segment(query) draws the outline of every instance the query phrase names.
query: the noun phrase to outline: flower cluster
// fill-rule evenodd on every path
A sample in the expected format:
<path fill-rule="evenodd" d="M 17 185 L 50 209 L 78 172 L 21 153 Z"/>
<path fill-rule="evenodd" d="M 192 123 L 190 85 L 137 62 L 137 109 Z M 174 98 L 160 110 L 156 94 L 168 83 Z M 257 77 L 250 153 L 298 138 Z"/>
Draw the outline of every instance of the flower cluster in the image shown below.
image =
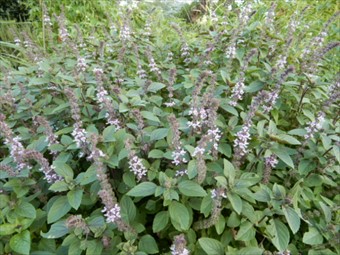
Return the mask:
<path fill-rule="evenodd" d="M 186 248 L 187 242 L 185 239 L 185 238 L 184 234 L 181 234 L 176 236 L 175 235 L 173 243 L 170 248 L 171 252 L 171 255 L 189 255 L 190 253 L 190 251 Z"/>
<path fill-rule="evenodd" d="M 138 180 L 139 181 L 147 174 L 147 170 L 143 164 L 141 159 L 137 156 L 135 154 L 129 161 L 129 165 L 130 171 L 134 173 Z"/>
<path fill-rule="evenodd" d="M 39 124 L 44 127 L 44 132 L 46 136 L 46 141 L 48 141 L 48 146 L 50 146 L 54 144 L 59 144 L 59 142 L 57 140 L 57 136 L 53 133 L 53 129 L 52 128 L 45 117 L 41 116 L 37 116 L 35 119 L 35 121 L 38 125 Z M 51 153 L 57 153 L 55 152 L 51 151 L 53 152 Z"/>
<path fill-rule="evenodd" d="M 172 152 L 173 161 L 172 162 L 173 164 L 178 165 L 182 163 L 187 163 L 187 161 L 184 156 L 186 155 L 186 151 L 182 149 L 180 150 L 176 150 Z"/>
<path fill-rule="evenodd" d="M 265 158 L 265 165 L 270 167 L 273 168 L 278 164 L 277 156 L 273 154 L 270 156 Z"/>
<path fill-rule="evenodd" d="M 231 101 L 229 103 L 230 105 L 235 106 L 236 106 L 238 101 L 243 99 L 244 89 L 245 87 L 244 82 L 244 78 L 242 77 L 236 84 L 233 88 L 232 91 Z"/>
<path fill-rule="evenodd" d="M 213 147 L 216 151 L 218 148 L 218 143 L 221 138 L 221 133 L 220 128 L 219 130 L 216 126 L 214 129 L 209 129 L 207 132 L 210 137 L 211 137 L 210 142 L 213 142 Z"/>
<path fill-rule="evenodd" d="M 191 115 L 193 120 L 192 121 L 188 121 L 188 126 L 191 127 L 195 130 L 199 130 L 205 122 L 208 116 L 206 110 L 203 108 L 194 108 L 192 107 L 189 111 L 189 115 Z"/>
<path fill-rule="evenodd" d="M 130 28 L 126 22 L 121 29 L 120 34 L 120 40 L 121 38 L 122 42 L 125 42 L 130 41 L 132 33 L 130 29 Z"/>
<path fill-rule="evenodd" d="M 44 158 L 43 154 L 37 151 L 31 150 L 25 150 L 23 154 L 23 158 L 27 161 L 32 159 L 39 163 L 41 168 L 39 170 L 45 175 L 44 179 L 49 183 L 55 183 L 55 182 L 63 180 L 63 178 L 57 174 L 54 170 L 55 169 L 54 166 L 50 166 L 48 160 L 45 158 Z"/>
<path fill-rule="evenodd" d="M 219 188 L 211 190 L 211 198 L 214 199 L 227 198 L 227 196 L 224 188 Z"/>
<path fill-rule="evenodd" d="M 182 169 L 184 170 L 177 170 L 175 174 L 175 177 L 183 176 L 188 174 L 188 173 L 187 169 Z"/>
<path fill-rule="evenodd" d="M 269 181 L 270 176 L 273 168 L 278 164 L 277 156 L 273 154 L 265 158 L 265 168 L 263 173 L 262 182 L 263 184 L 267 184 Z"/>
<path fill-rule="evenodd" d="M 21 170 L 25 168 L 31 168 L 31 166 L 24 161 L 23 155 L 25 151 L 24 147 L 20 141 L 20 137 L 14 137 L 13 131 L 10 128 L 4 120 L 5 120 L 5 116 L 0 113 L 0 133 L 2 133 L 5 139 L 4 144 L 8 145 L 10 148 L 10 156 L 12 157 L 14 161 L 17 165 L 17 170 Z"/>
<path fill-rule="evenodd" d="M 118 129 L 120 129 L 120 122 L 115 113 L 111 98 L 109 96 L 108 98 L 108 93 L 105 89 L 103 85 L 103 75 L 104 71 L 102 69 L 98 68 L 94 68 L 94 72 L 96 77 L 97 85 L 97 93 L 96 97 L 101 109 L 103 109 L 107 111 L 105 115 L 105 117 L 107 120 L 107 124 L 115 126 Z"/>
<path fill-rule="evenodd" d="M 250 134 L 250 123 L 245 125 L 244 125 L 241 130 L 237 132 L 235 141 L 234 142 L 235 154 L 239 156 L 237 157 L 242 157 L 246 155 L 248 151 L 247 149 L 249 144 Z"/>
<path fill-rule="evenodd" d="M 154 58 L 150 57 L 149 59 L 149 63 L 150 71 L 152 72 L 156 72 L 154 73 L 159 74 L 161 73 L 160 70 L 155 62 Z"/>
<path fill-rule="evenodd" d="M 121 212 L 120 214 L 121 209 L 119 205 L 117 204 L 116 204 L 111 208 L 109 209 L 105 206 L 102 211 L 103 212 L 105 212 L 104 216 L 106 217 L 106 222 L 109 223 L 115 223 L 119 220 L 121 219 Z"/>
<path fill-rule="evenodd" d="M 56 17 L 58 21 L 59 28 L 58 32 L 59 30 L 59 37 L 62 42 L 66 42 L 68 40 L 69 36 L 68 30 L 67 29 L 65 25 L 65 17 L 63 13 L 60 13 L 62 14 L 58 17 Z"/>
<path fill-rule="evenodd" d="M 175 149 L 172 153 L 173 160 L 172 163 L 176 165 L 178 165 L 182 163 L 187 163 L 187 161 L 185 157 L 186 153 L 182 146 L 182 144 L 180 140 L 180 137 L 179 124 L 175 116 L 176 115 L 170 115 L 168 118 L 171 128 L 173 136 L 171 146 Z"/>
<path fill-rule="evenodd" d="M 184 43 L 183 44 L 181 48 L 181 57 L 183 57 L 184 58 L 184 62 L 187 63 L 191 62 L 190 55 L 190 49 L 187 43 L 186 42 Z"/>
<path fill-rule="evenodd" d="M 75 141 L 78 148 L 82 148 L 86 143 L 86 137 L 87 133 L 85 129 L 81 128 L 82 127 L 78 124 L 80 123 L 75 123 L 74 126 L 74 130 L 72 132 L 72 136 L 74 137 L 74 141 Z"/>
<path fill-rule="evenodd" d="M 231 45 L 227 48 L 225 53 L 227 58 L 231 59 L 235 58 L 236 54 L 236 45 L 235 43 Z"/>
<path fill-rule="evenodd" d="M 137 74 L 138 75 L 140 79 L 144 79 L 148 77 L 147 76 L 146 72 L 139 63 L 138 67 Z"/>
<path fill-rule="evenodd" d="M 52 26 L 52 23 L 50 17 L 46 14 L 43 15 L 43 20 L 45 25 Z"/>
<path fill-rule="evenodd" d="M 80 56 L 77 60 L 77 66 L 76 64 L 78 72 L 82 72 L 86 71 L 87 65 L 85 58 L 81 57 Z"/>
<path fill-rule="evenodd" d="M 322 112 L 319 112 L 315 121 L 309 122 L 307 127 L 306 128 L 307 134 L 303 137 L 307 140 L 313 138 L 315 133 L 319 131 L 322 127 L 323 123 L 325 119 L 324 116 L 326 115 Z"/>
<path fill-rule="evenodd" d="M 73 126 L 74 128 L 72 135 L 73 136 L 78 148 L 83 148 L 83 150 L 86 146 L 86 137 L 87 133 L 85 129 L 82 128 L 83 124 L 81 119 L 80 110 L 79 106 L 77 102 L 77 99 L 72 89 L 66 87 L 65 92 L 67 97 L 68 97 L 71 107 L 71 109 L 72 117 L 75 122 Z"/>

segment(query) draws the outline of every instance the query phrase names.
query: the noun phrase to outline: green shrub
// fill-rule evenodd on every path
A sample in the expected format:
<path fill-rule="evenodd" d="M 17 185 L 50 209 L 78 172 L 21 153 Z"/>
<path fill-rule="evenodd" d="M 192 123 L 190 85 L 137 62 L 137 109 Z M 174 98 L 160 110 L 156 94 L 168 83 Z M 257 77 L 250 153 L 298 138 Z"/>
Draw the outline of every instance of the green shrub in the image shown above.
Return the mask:
<path fill-rule="evenodd" d="M 24 62 L 17 68 L 11 67 L 11 58 L 3 61 L 0 85 L 0 156 L 0 225 L 0 254 L 140 254 L 337 254 L 339 225 L 339 135 L 339 101 L 338 50 L 336 17 L 327 12 L 322 19 L 311 22 L 314 8 L 321 8 L 322 4 L 304 10 L 302 4 L 293 9 L 290 3 L 281 1 L 276 4 L 221 4 L 214 8 L 195 25 L 188 25 L 145 6 L 140 9 L 129 10 L 119 7 L 109 20 L 97 21 L 107 26 L 72 27 L 62 13 L 55 17 L 45 11 L 44 35 L 45 47 L 40 46 L 27 34 L 18 37 L 17 45 L 7 43 Z"/>

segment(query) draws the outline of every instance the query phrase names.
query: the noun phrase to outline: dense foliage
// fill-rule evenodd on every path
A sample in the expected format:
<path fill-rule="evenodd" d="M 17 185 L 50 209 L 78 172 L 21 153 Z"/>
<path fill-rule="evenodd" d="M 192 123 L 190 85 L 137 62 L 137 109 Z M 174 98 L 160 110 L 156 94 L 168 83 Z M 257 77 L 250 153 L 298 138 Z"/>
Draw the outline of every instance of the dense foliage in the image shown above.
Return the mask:
<path fill-rule="evenodd" d="M 319 3 L 315 1 L 309 5 L 302 1 L 278 1 L 270 5 L 264 1 L 223 1 L 208 4 L 204 13 L 191 24 L 166 15 L 162 10 L 153 6 L 125 1 L 114 7 L 102 1 L 100 11 L 85 16 L 83 11 L 75 16 L 76 9 L 57 6 L 56 1 L 46 1 L 47 5 L 31 5 L 32 20 L 43 19 L 31 25 L 36 29 L 31 33 L 14 33 L 15 42 L 2 42 L 0 46 L 11 52 L 11 57 L 1 57 L 0 96 L 0 254 L 62 255 L 127 254 L 310 254 L 339 254 L 339 225 L 339 116 L 338 32 L 335 2 Z M 90 12 L 95 1 L 87 6 L 65 0 L 66 7 L 78 4 Z"/>

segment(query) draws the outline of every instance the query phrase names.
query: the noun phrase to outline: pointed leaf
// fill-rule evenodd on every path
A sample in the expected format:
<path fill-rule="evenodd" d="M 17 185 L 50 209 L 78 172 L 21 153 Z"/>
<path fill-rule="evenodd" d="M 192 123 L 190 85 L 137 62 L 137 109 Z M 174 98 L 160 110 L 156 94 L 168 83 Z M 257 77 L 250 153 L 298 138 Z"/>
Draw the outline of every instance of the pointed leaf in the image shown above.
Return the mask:
<path fill-rule="evenodd" d="M 207 254 L 212 255 L 223 255 L 224 253 L 224 248 L 222 244 L 222 243 L 215 239 L 202 237 L 198 241 L 198 242 L 202 248 Z"/>
<path fill-rule="evenodd" d="M 81 203 L 83 194 L 83 189 L 81 189 L 77 188 L 72 190 L 67 193 L 67 196 L 69 204 L 76 210 L 78 209 Z"/>
<path fill-rule="evenodd" d="M 53 204 L 50 209 L 47 216 L 47 221 L 48 223 L 52 223 L 58 220 L 71 210 L 71 205 L 70 205 L 66 196 L 61 196 L 54 201 Z"/>
<path fill-rule="evenodd" d="M 232 206 L 235 211 L 239 214 L 242 212 L 242 200 L 238 195 L 234 193 L 228 192 L 227 195 L 228 198 L 231 203 Z"/>
<path fill-rule="evenodd" d="M 322 236 L 316 228 L 312 227 L 310 227 L 308 232 L 304 233 L 303 238 L 303 243 L 311 245 L 318 245 L 323 243 L 323 238 Z"/>
<path fill-rule="evenodd" d="M 282 209 L 286 219 L 288 223 L 290 228 L 294 234 L 297 233 L 300 227 L 300 218 L 293 208 L 289 207 L 283 207 Z"/>
<path fill-rule="evenodd" d="M 148 254 L 157 254 L 159 253 L 159 249 L 157 244 L 154 238 L 150 235 L 144 235 L 140 240 L 138 246 L 139 250 L 142 251 L 146 252 Z"/>
<path fill-rule="evenodd" d="M 157 185 L 151 182 L 144 182 L 139 184 L 130 190 L 127 194 L 128 196 L 139 197 L 143 197 L 147 196 L 152 195 L 154 194 L 157 187 Z"/>
<path fill-rule="evenodd" d="M 167 225 L 169 221 L 169 212 L 167 211 L 162 211 L 157 213 L 153 221 L 153 225 L 152 228 L 154 233 L 159 232 L 164 229 Z"/>
<path fill-rule="evenodd" d="M 187 180 L 179 183 L 178 187 L 180 192 L 185 195 L 191 197 L 205 197 L 207 194 L 205 190 L 198 184 L 197 183 L 192 181 Z"/>
<path fill-rule="evenodd" d="M 272 149 L 273 153 L 279 157 L 279 159 L 280 159 L 285 163 L 292 168 L 294 168 L 294 164 L 289 154 L 283 149 Z"/>
<path fill-rule="evenodd" d="M 31 239 L 30 232 L 27 230 L 24 231 L 11 237 L 10 241 L 9 243 L 12 250 L 20 254 L 22 254 L 26 255 L 30 254 L 31 243 Z"/>
<path fill-rule="evenodd" d="M 275 247 L 281 252 L 282 252 L 287 249 L 289 243 L 290 237 L 288 228 L 279 220 L 275 219 L 270 221 L 271 224 L 267 226 L 267 229 L 271 236 L 271 240 Z"/>
<path fill-rule="evenodd" d="M 61 237 L 69 233 L 69 229 L 67 228 L 65 220 L 61 220 L 63 221 L 59 221 L 51 225 L 51 226 L 50 230 L 46 233 L 41 232 L 40 235 L 45 238 L 49 239 L 53 239 Z"/>
<path fill-rule="evenodd" d="M 179 231 L 188 230 L 190 226 L 190 217 L 188 209 L 182 204 L 176 201 L 172 201 L 170 205 L 169 206 L 169 211 L 171 220 L 174 226 L 177 227 L 174 225 L 179 225 Z"/>

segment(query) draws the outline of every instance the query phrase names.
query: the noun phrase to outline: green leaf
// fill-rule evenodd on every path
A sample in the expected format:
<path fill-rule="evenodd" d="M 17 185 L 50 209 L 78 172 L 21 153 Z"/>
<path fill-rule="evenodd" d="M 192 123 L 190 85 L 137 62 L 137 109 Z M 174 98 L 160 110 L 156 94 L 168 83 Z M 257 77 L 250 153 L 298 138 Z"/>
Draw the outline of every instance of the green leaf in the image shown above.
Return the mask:
<path fill-rule="evenodd" d="M 152 228 L 154 233 L 159 232 L 164 229 L 167 225 L 169 221 L 169 212 L 167 211 L 162 211 L 157 213 L 153 221 L 153 223 Z"/>
<path fill-rule="evenodd" d="M 190 160 L 188 164 L 188 177 L 189 179 L 193 179 L 196 175 L 197 177 L 197 161 L 195 160 Z"/>
<path fill-rule="evenodd" d="M 29 255 L 30 253 L 31 243 L 31 239 L 30 232 L 27 230 L 26 230 L 22 232 L 11 237 L 11 238 L 9 243 L 12 250 L 18 253 L 26 255 L 26 254 Z"/>
<path fill-rule="evenodd" d="M 286 219 L 290 228 L 294 234 L 297 233 L 300 227 L 300 218 L 296 211 L 293 208 L 289 207 L 283 207 L 282 209 Z"/>
<path fill-rule="evenodd" d="M 49 190 L 56 192 L 60 192 L 69 190 L 68 184 L 66 183 L 64 182 L 66 181 L 58 181 L 54 183 L 49 187 Z"/>
<path fill-rule="evenodd" d="M 281 135 L 277 135 L 277 137 L 285 142 L 285 143 L 293 145 L 300 145 L 301 143 L 301 142 L 297 140 L 297 139 L 292 136 L 284 134 L 279 134 Z"/>
<path fill-rule="evenodd" d="M 140 240 L 138 246 L 140 251 L 143 251 L 147 253 L 148 254 L 155 254 L 159 253 L 159 251 L 158 246 L 154 238 L 150 235 L 144 235 Z"/>
<path fill-rule="evenodd" d="M 134 203 L 131 198 L 127 196 L 123 196 L 119 203 L 119 204 L 121 208 L 121 212 L 122 218 L 126 220 L 128 223 L 132 223 L 134 220 L 136 216 L 136 207 Z"/>
<path fill-rule="evenodd" d="M 70 232 L 66 225 L 66 221 L 64 220 L 60 221 L 59 221 L 53 224 L 52 224 L 50 229 L 47 233 L 43 233 L 41 230 L 40 234 L 41 236 L 48 239 L 55 239 L 63 236 Z"/>
<path fill-rule="evenodd" d="M 88 222 L 88 226 L 90 229 L 95 235 L 95 237 L 96 237 L 102 234 L 106 228 L 106 225 L 105 220 L 103 216 L 98 216 L 93 218 Z"/>
<path fill-rule="evenodd" d="M 68 192 L 67 195 L 68 201 L 72 208 L 76 209 L 74 210 L 78 210 L 78 209 L 81 203 L 83 194 L 83 189 L 82 189 L 76 188 L 78 189 L 74 189 Z"/>
<path fill-rule="evenodd" d="M 85 185 L 93 182 L 96 180 L 97 180 L 97 173 L 96 168 L 94 164 L 92 164 L 86 171 L 83 176 L 84 177 L 80 178 L 80 183 L 81 185 Z"/>
<path fill-rule="evenodd" d="M 260 81 L 256 80 L 258 81 L 254 81 L 250 83 L 246 88 L 245 86 L 245 91 L 251 93 L 256 92 L 260 90 L 264 87 L 264 83 Z"/>
<path fill-rule="evenodd" d="M 71 206 L 68 201 L 68 198 L 65 196 L 60 196 L 54 201 L 48 213 L 47 217 L 47 221 L 48 223 L 52 223 L 58 220 L 71 210 Z"/>
<path fill-rule="evenodd" d="M 115 139 L 114 135 L 116 131 L 116 130 L 115 126 L 109 126 L 105 128 L 103 132 L 103 142 L 112 142 L 116 141 L 116 137 Z"/>
<path fill-rule="evenodd" d="M 326 205 L 326 204 L 321 201 L 319 201 L 319 204 L 322 210 L 325 217 L 326 222 L 328 223 L 330 222 L 332 217 L 332 213 L 330 207 Z"/>
<path fill-rule="evenodd" d="M 32 77 L 34 78 L 30 78 L 28 86 L 33 85 L 40 85 L 47 84 L 51 81 L 49 79 L 40 77 Z"/>
<path fill-rule="evenodd" d="M 228 179 L 230 184 L 233 185 L 235 180 L 235 169 L 232 163 L 225 159 L 223 160 L 224 164 L 224 174 Z"/>
<path fill-rule="evenodd" d="M 290 156 L 287 152 L 287 151 L 282 148 L 280 149 L 271 149 L 273 153 L 279 157 L 282 161 L 292 168 L 294 168 L 294 164 Z"/>
<path fill-rule="evenodd" d="M 237 194 L 229 192 L 227 192 L 227 196 L 234 210 L 240 215 L 240 214 L 242 211 L 242 200 Z"/>
<path fill-rule="evenodd" d="M 178 186 L 180 192 L 185 195 L 191 197 L 205 197 L 207 194 L 205 190 L 198 184 L 195 182 L 187 180 L 180 182 Z"/>
<path fill-rule="evenodd" d="M 148 158 L 163 158 L 164 152 L 160 150 L 156 149 L 152 150 L 151 150 L 148 155 Z"/>
<path fill-rule="evenodd" d="M 256 247 L 247 247 L 240 249 L 237 253 L 237 255 L 262 255 L 264 251 L 264 249 Z"/>
<path fill-rule="evenodd" d="M 91 241 L 86 241 L 87 248 L 86 253 L 86 255 L 102 254 L 103 245 L 101 241 L 99 240 L 89 240 Z"/>
<path fill-rule="evenodd" d="M 65 102 L 67 103 L 60 104 L 58 107 L 54 108 L 52 112 L 51 113 L 51 114 L 55 114 L 60 113 L 66 109 L 70 106 L 69 102 Z"/>
<path fill-rule="evenodd" d="M 303 239 L 303 243 L 311 245 L 318 245 L 323 243 L 323 238 L 322 236 L 317 229 L 313 227 L 309 227 L 309 231 L 305 233 L 304 232 Z"/>
<path fill-rule="evenodd" d="M 147 91 L 152 92 L 156 92 L 162 89 L 162 88 L 166 87 L 166 85 L 162 83 L 154 82 L 152 83 L 148 86 Z"/>
<path fill-rule="evenodd" d="M 35 207 L 31 204 L 27 202 L 22 202 L 16 207 L 15 211 L 19 216 L 27 218 L 35 218 L 36 216 L 36 212 Z"/>
<path fill-rule="evenodd" d="M 160 124 L 160 122 L 159 118 L 152 113 L 153 112 L 145 111 L 141 111 L 142 116 L 146 119 L 149 120 L 156 122 L 159 122 Z"/>
<path fill-rule="evenodd" d="M 173 224 L 175 228 L 180 231 L 185 231 L 189 229 L 190 225 L 190 216 L 187 208 L 182 204 L 176 201 L 172 201 L 170 205 L 169 206 L 169 212 L 171 221 Z M 178 224 L 178 229 L 176 227 Z"/>
<path fill-rule="evenodd" d="M 160 129 L 156 129 L 151 132 L 150 137 L 151 141 L 159 140 L 165 138 L 168 134 L 169 128 L 158 128 Z"/>
<path fill-rule="evenodd" d="M 143 197 L 151 195 L 153 195 L 157 186 L 155 183 L 149 182 L 144 182 L 139 184 L 130 190 L 127 194 L 128 196 L 139 197 Z"/>
<path fill-rule="evenodd" d="M 221 242 L 220 242 L 215 239 L 203 237 L 199 239 L 198 242 L 202 248 L 207 254 L 212 255 L 224 255 L 224 248 Z"/>
<path fill-rule="evenodd" d="M 17 224 L 4 223 L 3 225 L 3 222 L 0 226 L 0 236 L 6 235 L 10 235 L 14 233 L 15 231 L 16 233 L 16 230 Z"/>
<path fill-rule="evenodd" d="M 54 161 L 53 164 L 55 172 L 63 177 L 67 180 L 72 180 L 74 175 L 72 168 L 67 164 L 63 162 L 59 161 Z"/>
<path fill-rule="evenodd" d="M 220 235 L 222 234 L 225 228 L 225 217 L 222 215 L 220 215 L 217 222 L 216 221 L 215 227 L 217 234 Z"/>
<path fill-rule="evenodd" d="M 274 246 L 281 252 L 287 249 L 289 243 L 290 237 L 288 228 L 279 220 L 275 219 L 271 219 L 273 220 L 270 220 L 270 225 L 267 226 L 267 230 L 270 234 L 271 236 L 271 240 Z"/>
<path fill-rule="evenodd" d="M 254 226 L 253 228 L 253 224 L 248 221 L 246 221 L 242 223 L 238 232 L 235 238 L 236 240 L 245 241 L 249 241 L 255 238 L 255 234 L 256 232 Z"/>

